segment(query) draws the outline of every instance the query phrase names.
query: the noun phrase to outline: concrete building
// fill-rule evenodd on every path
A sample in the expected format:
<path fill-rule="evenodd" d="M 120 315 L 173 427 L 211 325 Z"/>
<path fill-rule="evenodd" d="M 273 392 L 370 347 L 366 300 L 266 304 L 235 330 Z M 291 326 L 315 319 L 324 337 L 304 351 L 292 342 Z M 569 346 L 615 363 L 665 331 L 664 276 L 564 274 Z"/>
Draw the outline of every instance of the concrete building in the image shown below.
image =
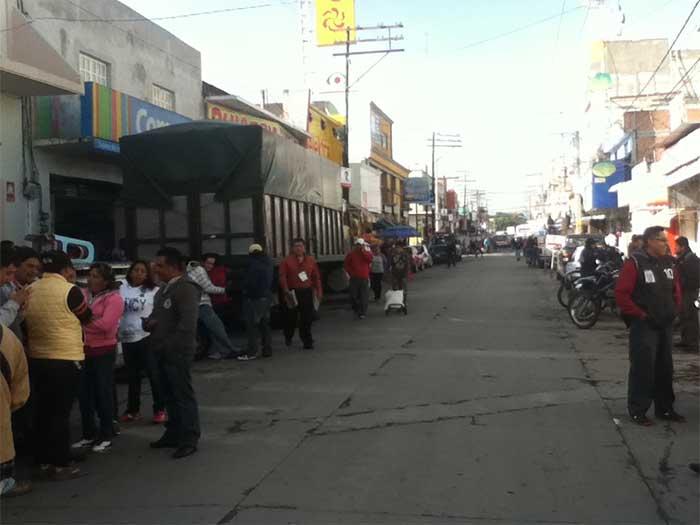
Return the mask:
<path fill-rule="evenodd" d="M 46 202 L 42 199 L 43 187 L 34 166 L 31 154 L 30 135 L 25 125 L 31 115 L 31 97 L 39 95 L 56 95 L 82 93 L 82 87 L 78 73 L 48 42 L 34 25 L 26 25 L 26 14 L 13 2 L 3 2 L 0 6 L 0 48 L 0 239 L 20 240 L 26 232 L 46 228 Z"/>
<path fill-rule="evenodd" d="M 30 114 L 15 131 L 29 135 L 32 170 L 40 188 L 39 208 L 28 211 L 30 218 L 25 224 L 14 223 L 11 231 L 4 234 L 18 241 L 26 235 L 48 231 L 96 242 L 99 256 L 117 247 L 123 222 L 117 202 L 122 178 L 118 141 L 121 136 L 203 117 L 200 53 L 136 12 L 115 0 L 82 0 L 80 4 L 58 1 L 23 0 L 24 12 L 13 16 L 37 33 L 47 47 L 39 56 L 47 69 L 59 62 L 71 69 L 83 85 L 71 92 L 81 94 L 55 96 L 51 93 L 37 93 L 31 104 Z M 9 32 L 10 43 L 19 37 L 24 29 Z"/>

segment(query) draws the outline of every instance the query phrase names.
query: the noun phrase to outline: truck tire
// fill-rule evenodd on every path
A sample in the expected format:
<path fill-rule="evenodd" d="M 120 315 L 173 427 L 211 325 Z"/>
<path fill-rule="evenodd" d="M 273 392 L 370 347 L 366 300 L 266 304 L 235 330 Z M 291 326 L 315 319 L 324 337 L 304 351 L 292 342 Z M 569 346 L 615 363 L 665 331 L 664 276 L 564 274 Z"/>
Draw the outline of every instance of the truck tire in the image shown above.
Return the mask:
<path fill-rule="evenodd" d="M 334 293 L 340 293 L 348 289 L 349 283 L 347 276 L 341 263 L 341 265 L 327 270 L 325 281 L 326 289 Z"/>

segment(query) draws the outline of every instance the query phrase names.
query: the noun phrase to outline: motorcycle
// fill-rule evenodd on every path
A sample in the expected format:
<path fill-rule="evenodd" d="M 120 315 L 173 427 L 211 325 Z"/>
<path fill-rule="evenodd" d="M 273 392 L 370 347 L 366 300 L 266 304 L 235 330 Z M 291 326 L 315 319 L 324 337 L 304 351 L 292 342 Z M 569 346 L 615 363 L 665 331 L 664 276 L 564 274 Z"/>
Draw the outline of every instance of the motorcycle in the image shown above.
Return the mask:
<path fill-rule="evenodd" d="M 581 276 L 580 270 L 574 270 L 569 272 L 561 279 L 560 286 L 557 293 L 557 298 L 562 307 L 568 308 L 568 306 L 571 294 L 574 289 L 574 284 Z"/>
<path fill-rule="evenodd" d="M 608 263 L 597 268 L 594 275 L 580 278 L 574 282 L 567 309 L 572 322 L 580 329 L 589 329 L 595 325 L 600 315 L 601 311 L 607 308 L 611 311 L 616 311 L 616 303 L 614 293 L 615 286 L 619 275 L 619 269 L 614 268 L 612 264 Z"/>

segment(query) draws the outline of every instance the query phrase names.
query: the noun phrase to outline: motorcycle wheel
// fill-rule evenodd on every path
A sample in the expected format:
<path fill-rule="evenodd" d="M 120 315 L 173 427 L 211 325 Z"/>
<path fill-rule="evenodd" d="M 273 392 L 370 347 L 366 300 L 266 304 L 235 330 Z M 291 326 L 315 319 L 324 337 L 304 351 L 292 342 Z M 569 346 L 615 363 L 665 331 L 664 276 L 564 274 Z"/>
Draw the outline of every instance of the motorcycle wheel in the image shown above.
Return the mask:
<path fill-rule="evenodd" d="M 592 294 L 588 292 L 574 292 L 570 298 L 567 310 L 572 321 L 579 329 L 590 329 L 595 325 L 599 317 L 601 309 L 601 305 L 600 300 L 596 300 Z"/>
<path fill-rule="evenodd" d="M 562 281 L 558 290 L 557 294 L 557 298 L 562 307 L 568 308 L 570 296 L 570 291 L 565 285 L 563 281 Z"/>

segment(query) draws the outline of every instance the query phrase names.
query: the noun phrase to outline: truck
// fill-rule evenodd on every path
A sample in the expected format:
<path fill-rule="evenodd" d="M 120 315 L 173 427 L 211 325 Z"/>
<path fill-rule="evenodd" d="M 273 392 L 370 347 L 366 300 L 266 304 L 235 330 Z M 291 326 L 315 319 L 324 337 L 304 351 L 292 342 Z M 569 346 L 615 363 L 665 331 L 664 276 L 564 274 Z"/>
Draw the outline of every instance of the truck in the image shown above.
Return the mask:
<path fill-rule="evenodd" d="M 124 170 L 124 181 L 121 198 L 124 208 L 125 227 L 124 234 L 126 254 L 130 260 L 152 259 L 159 248 L 166 245 L 175 247 L 193 259 L 211 251 L 219 254 L 235 273 L 244 267 L 249 245 L 258 242 L 277 264 L 287 255 L 293 238 L 304 238 L 307 242 L 307 252 L 318 260 L 325 287 L 331 291 L 343 291 L 347 286 L 343 263 L 347 245 L 343 220 L 343 206 L 338 165 L 288 139 L 271 133 L 258 126 L 246 126 L 220 121 L 198 121 L 159 128 L 135 135 L 124 136 L 119 140 Z"/>

